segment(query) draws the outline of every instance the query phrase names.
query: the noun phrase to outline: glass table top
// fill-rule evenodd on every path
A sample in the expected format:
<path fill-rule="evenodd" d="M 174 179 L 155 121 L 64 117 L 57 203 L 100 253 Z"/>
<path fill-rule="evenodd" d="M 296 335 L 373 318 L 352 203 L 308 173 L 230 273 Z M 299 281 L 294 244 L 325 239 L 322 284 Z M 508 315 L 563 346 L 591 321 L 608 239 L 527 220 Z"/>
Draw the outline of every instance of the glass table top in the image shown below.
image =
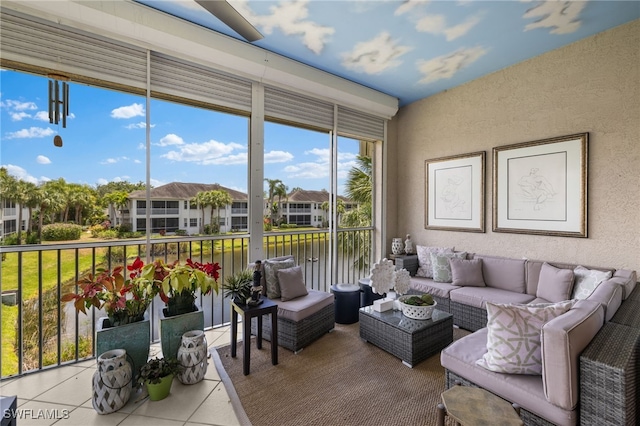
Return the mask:
<path fill-rule="evenodd" d="M 377 319 L 385 323 L 404 331 L 412 333 L 429 328 L 435 324 L 454 316 L 450 313 L 434 309 L 431 319 L 425 320 L 418 320 L 409 318 L 403 315 L 401 310 L 393 310 L 393 309 L 383 312 L 374 311 L 373 306 L 368 306 L 360 308 L 360 312 Z"/>

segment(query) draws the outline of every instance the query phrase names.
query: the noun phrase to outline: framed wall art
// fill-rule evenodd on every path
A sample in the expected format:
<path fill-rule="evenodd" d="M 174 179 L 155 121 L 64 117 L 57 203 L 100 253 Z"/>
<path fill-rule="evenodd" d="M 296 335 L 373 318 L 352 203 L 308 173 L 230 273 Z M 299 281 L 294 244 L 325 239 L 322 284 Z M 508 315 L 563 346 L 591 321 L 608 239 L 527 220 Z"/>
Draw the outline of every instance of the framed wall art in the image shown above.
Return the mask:
<path fill-rule="evenodd" d="M 425 228 L 454 231 L 479 232 L 485 232 L 484 207 L 484 201 L 485 151 L 428 160 L 425 161 L 425 179 L 426 183 L 425 210 Z"/>
<path fill-rule="evenodd" d="M 588 132 L 571 135 L 493 148 L 493 231 L 571 237 L 587 237 L 587 176 L 588 154 Z"/>

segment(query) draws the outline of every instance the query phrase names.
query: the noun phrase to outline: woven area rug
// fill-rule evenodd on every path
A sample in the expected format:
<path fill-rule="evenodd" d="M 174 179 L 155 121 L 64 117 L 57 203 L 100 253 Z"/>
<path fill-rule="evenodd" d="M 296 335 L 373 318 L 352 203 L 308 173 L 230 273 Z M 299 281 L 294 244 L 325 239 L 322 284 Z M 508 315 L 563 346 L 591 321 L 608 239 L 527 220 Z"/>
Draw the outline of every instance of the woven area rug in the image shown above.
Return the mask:
<path fill-rule="evenodd" d="M 296 355 L 285 349 L 279 348 L 279 365 L 271 365 L 270 343 L 264 340 L 262 350 L 257 349 L 252 337 L 250 373 L 247 377 L 242 374 L 242 342 L 238 343 L 237 358 L 230 357 L 230 345 L 211 350 L 217 368 L 231 398 L 241 424 L 251 424 L 255 426 L 314 425 L 436 425 L 436 407 L 445 388 L 444 369 L 440 366 L 439 353 L 411 368 L 402 364 L 401 360 L 362 340 L 359 336 L 359 324 L 348 325 L 336 324 L 335 329 L 307 347 Z M 454 328 L 454 340 L 469 332 Z"/>

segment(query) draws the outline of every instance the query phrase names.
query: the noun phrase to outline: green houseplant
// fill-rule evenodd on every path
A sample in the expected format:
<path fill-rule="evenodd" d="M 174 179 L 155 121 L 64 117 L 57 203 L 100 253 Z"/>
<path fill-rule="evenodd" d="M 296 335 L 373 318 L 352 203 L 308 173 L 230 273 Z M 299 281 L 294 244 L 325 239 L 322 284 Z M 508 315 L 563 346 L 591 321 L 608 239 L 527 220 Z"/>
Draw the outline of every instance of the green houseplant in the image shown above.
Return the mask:
<path fill-rule="evenodd" d="M 161 400 L 165 398 L 169 395 L 173 379 L 176 374 L 180 373 L 182 368 L 177 359 L 173 358 L 160 358 L 156 357 L 149 360 L 141 366 L 138 382 L 140 385 L 144 384 L 148 392 L 150 400 L 155 401 Z"/>
<path fill-rule="evenodd" d="M 224 298 L 231 297 L 235 303 L 244 304 L 251 296 L 251 291 L 253 280 L 253 270 L 249 269 L 244 269 L 226 277 L 225 281 L 222 286 L 223 294 Z"/>

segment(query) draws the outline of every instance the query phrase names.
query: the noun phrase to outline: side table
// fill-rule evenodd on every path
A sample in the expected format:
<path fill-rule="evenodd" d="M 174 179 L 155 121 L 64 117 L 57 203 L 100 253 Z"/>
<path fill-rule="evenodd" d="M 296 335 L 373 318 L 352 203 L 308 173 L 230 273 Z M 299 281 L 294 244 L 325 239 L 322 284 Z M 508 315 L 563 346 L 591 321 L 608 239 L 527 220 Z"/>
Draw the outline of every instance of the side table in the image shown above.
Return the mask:
<path fill-rule="evenodd" d="M 255 306 L 243 305 L 239 305 L 231 300 L 231 356 L 235 358 L 237 351 L 237 343 L 238 315 L 242 316 L 243 330 L 243 371 L 244 375 L 248 375 L 250 370 L 250 354 L 251 318 L 256 317 L 258 324 L 256 343 L 258 349 L 262 349 L 262 320 L 263 315 L 271 314 L 271 356 L 273 365 L 278 365 L 278 343 L 277 320 L 277 311 L 278 305 L 270 299 L 262 298 L 262 304 Z"/>
<path fill-rule="evenodd" d="M 442 393 L 442 399 L 443 403 L 437 406 L 438 411 L 437 426 L 443 426 L 446 413 L 458 424 L 469 426 L 484 424 L 491 424 L 507 426 L 518 426 L 523 425 L 523 421 L 519 418 L 519 406 L 513 405 L 497 396 L 483 389 L 479 388 L 456 385 Z"/>
<path fill-rule="evenodd" d="M 341 283 L 332 285 L 331 289 L 334 294 L 335 300 L 334 306 L 335 312 L 335 322 L 339 324 L 352 324 L 359 321 L 359 311 L 361 299 L 360 293 L 361 291 L 360 286 L 352 284 Z"/>

